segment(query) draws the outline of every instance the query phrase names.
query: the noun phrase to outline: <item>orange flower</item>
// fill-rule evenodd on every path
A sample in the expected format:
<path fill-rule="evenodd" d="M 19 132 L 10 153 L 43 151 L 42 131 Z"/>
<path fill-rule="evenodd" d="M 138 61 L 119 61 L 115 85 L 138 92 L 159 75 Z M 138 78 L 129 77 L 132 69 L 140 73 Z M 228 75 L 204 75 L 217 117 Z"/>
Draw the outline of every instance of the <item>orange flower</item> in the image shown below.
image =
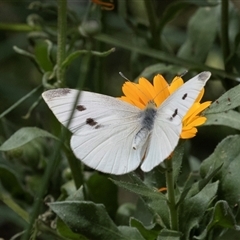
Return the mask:
<path fill-rule="evenodd" d="M 92 0 L 92 2 L 96 4 L 101 5 L 101 7 L 105 10 L 109 10 L 110 11 L 114 9 L 114 4 L 112 3 L 106 2 L 99 0 Z"/>
<path fill-rule="evenodd" d="M 122 88 L 122 90 L 125 96 L 120 97 L 120 99 L 129 103 L 143 110 L 146 107 L 150 100 L 154 100 L 157 107 L 158 107 L 175 91 L 184 83 L 181 77 L 175 77 L 170 85 L 167 82 L 163 77 L 163 76 L 158 74 L 154 77 L 152 85 L 147 79 L 142 77 L 139 79 L 139 83 L 125 82 Z M 200 103 L 204 93 L 204 89 L 202 89 L 200 93 L 195 102 L 182 120 L 182 132 L 180 138 L 184 139 L 188 139 L 194 137 L 197 132 L 197 126 L 204 124 L 207 119 L 200 115 L 202 111 L 208 107 L 211 103 L 211 101 L 203 102 L 205 103 Z"/>

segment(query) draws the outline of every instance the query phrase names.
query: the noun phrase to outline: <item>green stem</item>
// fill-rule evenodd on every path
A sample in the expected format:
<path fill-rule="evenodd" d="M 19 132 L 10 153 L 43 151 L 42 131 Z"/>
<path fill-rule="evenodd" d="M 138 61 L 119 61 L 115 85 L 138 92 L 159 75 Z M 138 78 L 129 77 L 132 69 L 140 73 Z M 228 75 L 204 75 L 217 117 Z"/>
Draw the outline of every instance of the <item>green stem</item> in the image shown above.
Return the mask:
<path fill-rule="evenodd" d="M 60 158 L 59 156 L 60 154 L 60 150 L 62 146 L 62 142 L 57 142 L 56 145 L 54 153 L 52 157 L 49 161 L 47 165 L 46 169 L 44 173 L 41 185 L 39 186 L 39 190 L 37 194 L 37 196 L 35 200 L 32 213 L 30 219 L 29 224 L 22 238 L 22 240 L 29 240 L 30 238 L 31 232 L 34 225 L 35 221 L 39 214 L 41 210 L 42 204 L 42 200 L 48 186 L 50 179 L 52 176 L 54 169 L 55 169 Z M 66 135 L 66 129 L 62 134 L 60 139 L 63 139 Z"/>
<path fill-rule="evenodd" d="M 78 189 L 80 186 L 84 184 L 84 178 L 83 169 L 80 164 L 79 160 L 70 152 L 65 150 L 65 151 L 68 161 L 76 188 Z M 83 56 L 80 71 L 80 78 L 78 82 L 77 87 L 78 89 L 82 89 L 87 78 L 87 75 L 89 68 L 91 56 L 91 52 L 89 50 L 87 54 Z M 76 106 L 81 93 L 80 90 L 78 94 L 79 95 L 77 95 L 73 106 Z M 72 111 L 69 119 L 70 119 L 66 127 L 68 127 L 73 116 L 74 112 Z M 76 108 L 74 107 L 73 107 L 73 110 Z"/>
<path fill-rule="evenodd" d="M 104 34 L 98 34 L 98 35 L 94 37 L 94 38 L 98 40 L 112 45 L 115 47 L 120 47 L 127 50 L 142 54 L 149 57 L 158 59 L 164 62 L 182 66 L 188 69 L 192 69 L 205 71 L 209 71 L 213 74 L 219 75 L 220 76 L 224 78 L 227 78 L 240 82 L 240 78 L 238 74 L 227 73 L 226 71 L 210 67 L 203 64 L 194 62 L 179 58 L 173 55 L 155 49 L 149 48 L 142 48 L 125 41 L 121 39 L 114 38 L 108 35 Z"/>
<path fill-rule="evenodd" d="M 51 239 L 63 240 L 67 240 L 67 239 L 58 234 L 58 232 L 50 227 L 50 226 L 45 225 L 43 222 L 42 223 L 40 219 L 37 223 L 37 227 L 39 231 L 40 229 L 40 232 L 47 233 L 49 236 L 50 234 L 52 238 Z M 49 238 L 47 239 L 50 239 L 50 235 Z"/>
<path fill-rule="evenodd" d="M 41 30 L 41 28 L 36 26 L 33 27 L 26 24 L 22 24 L 8 23 L 0 23 L 0 30 L 11 31 L 16 31 L 25 32 L 34 31 Z"/>
<path fill-rule="evenodd" d="M 81 185 L 83 185 L 84 180 L 82 172 L 81 162 L 76 158 L 72 152 L 72 151 L 65 147 L 64 150 L 66 156 L 68 161 L 69 166 L 71 170 L 72 176 L 77 190 Z"/>
<path fill-rule="evenodd" d="M 229 6 L 228 8 L 229 3 L 227 2 L 230 0 L 222 0 L 221 3 L 221 31 L 222 43 L 223 59 L 225 59 L 226 60 L 230 54 L 229 37 L 228 27 L 229 23 Z"/>
<path fill-rule="evenodd" d="M 65 84 L 65 69 L 61 67 L 64 60 L 65 60 L 66 54 L 66 37 L 67 17 L 67 1 L 65 0 L 58 0 L 58 32 L 57 39 L 58 43 L 57 56 L 57 79 L 60 84 L 60 85 L 64 86 Z"/>
<path fill-rule="evenodd" d="M 12 199 L 9 195 L 2 193 L 4 194 L 1 194 L 0 198 L 2 202 L 3 202 L 17 214 L 26 222 L 28 223 L 29 222 L 29 218 L 28 213 L 12 200 Z"/>
<path fill-rule="evenodd" d="M 28 98 L 30 97 L 42 87 L 42 85 L 39 85 L 39 86 L 35 88 L 30 92 L 15 103 L 5 111 L 1 114 L 0 115 L 0 119 L 7 115 L 9 113 L 23 102 Z"/>
<path fill-rule="evenodd" d="M 225 71 L 228 73 L 233 72 L 233 66 L 231 62 L 232 61 L 228 61 L 230 54 L 231 54 L 229 40 L 229 0 L 222 0 L 221 3 L 221 37 L 222 45 L 221 43 L 222 49 L 223 58 L 225 61 Z M 226 79 L 223 79 L 223 84 L 226 89 L 226 90 L 230 89 L 235 86 L 235 83 L 231 82 L 230 82 L 228 78 L 224 78 Z"/>
<path fill-rule="evenodd" d="M 168 205 L 170 214 L 170 218 L 171 228 L 173 230 L 178 231 L 178 216 L 176 203 L 175 198 L 174 183 L 173 170 L 172 159 L 167 159 L 165 160 L 166 170 L 166 183 L 168 198 Z"/>
<path fill-rule="evenodd" d="M 58 142 L 57 141 L 55 150 L 52 157 L 48 163 L 43 177 L 42 184 L 40 185 L 38 194 L 35 202 L 33 207 L 33 211 L 31 215 L 29 224 L 22 238 L 22 240 L 29 240 L 31 233 L 33 227 L 36 219 L 40 213 L 42 204 L 42 200 L 47 188 L 48 188 L 49 181 L 53 173 L 54 169 L 55 169 L 60 158 L 59 156 L 60 154 L 60 150 L 62 146 L 62 142 Z M 66 28 L 67 8 L 67 4 L 66 0 L 58 0 L 58 40 L 57 61 L 58 67 L 57 72 L 58 82 L 59 80 L 61 84 L 63 84 L 64 78 L 64 70 L 61 69 L 62 62 L 65 60 L 66 35 Z M 61 135 L 60 139 L 64 139 L 66 135 L 66 129 L 64 129 L 61 134 Z"/>
<path fill-rule="evenodd" d="M 156 25 L 157 20 L 154 7 L 153 5 L 153 1 L 145 0 L 144 1 L 148 17 L 150 30 L 151 34 L 151 38 L 152 47 L 157 48 L 159 47 L 159 37 L 157 27 L 157 23 Z"/>

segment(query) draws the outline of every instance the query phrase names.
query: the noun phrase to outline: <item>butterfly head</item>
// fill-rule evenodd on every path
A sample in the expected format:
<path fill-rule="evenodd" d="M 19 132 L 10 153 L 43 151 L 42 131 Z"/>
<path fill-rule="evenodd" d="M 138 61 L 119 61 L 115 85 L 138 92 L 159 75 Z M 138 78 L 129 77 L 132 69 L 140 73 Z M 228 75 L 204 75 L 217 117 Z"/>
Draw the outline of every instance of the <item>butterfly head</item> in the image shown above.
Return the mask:
<path fill-rule="evenodd" d="M 157 109 L 157 106 L 154 100 L 150 100 L 150 102 L 149 100 L 146 106 L 146 109 Z"/>

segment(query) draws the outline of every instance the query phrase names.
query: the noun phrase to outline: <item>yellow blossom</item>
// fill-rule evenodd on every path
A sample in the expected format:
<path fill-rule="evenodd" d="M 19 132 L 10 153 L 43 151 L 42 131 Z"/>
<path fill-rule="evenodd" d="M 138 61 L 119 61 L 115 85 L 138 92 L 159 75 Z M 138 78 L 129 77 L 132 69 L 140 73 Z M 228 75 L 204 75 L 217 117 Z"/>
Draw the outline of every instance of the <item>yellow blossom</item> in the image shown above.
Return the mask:
<path fill-rule="evenodd" d="M 152 99 L 155 103 L 158 108 L 174 91 L 175 91 L 182 85 L 184 84 L 182 77 L 175 77 L 170 85 L 167 82 L 162 75 L 159 74 L 154 77 L 152 85 L 146 78 L 140 77 L 138 85 L 137 83 L 127 82 L 123 85 L 122 90 L 125 96 L 120 97 L 120 99 L 129 103 L 143 110 Z M 212 103 L 209 101 L 202 103 L 200 103 L 204 93 L 204 87 L 200 93 L 195 102 L 192 106 L 188 111 L 182 120 L 182 130 L 180 138 L 184 139 L 188 139 L 193 137 L 197 134 L 197 129 L 196 127 L 201 125 L 205 123 L 206 119 L 207 118 L 200 115 L 202 111 L 208 107 Z"/>

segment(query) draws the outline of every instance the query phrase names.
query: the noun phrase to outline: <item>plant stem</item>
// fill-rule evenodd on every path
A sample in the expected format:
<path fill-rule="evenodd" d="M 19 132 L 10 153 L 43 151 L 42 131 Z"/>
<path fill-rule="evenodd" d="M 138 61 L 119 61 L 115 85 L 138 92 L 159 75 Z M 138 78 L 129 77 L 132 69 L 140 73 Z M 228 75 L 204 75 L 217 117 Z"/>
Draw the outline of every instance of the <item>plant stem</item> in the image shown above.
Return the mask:
<path fill-rule="evenodd" d="M 55 150 L 52 157 L 47 165 L 43 178 L 42 183 L 39 188 L 38 194 L 36 200 L 34 204 L 32 213 L 30 219 L 29 224 L 22 238 L 22 240 L 29 240 L 34 223 L 40 212 L 42 203 L 42 200 L 47 188 L 49 181 L 58 162 L 60 158 L 59 159 L 60 150 L 62 146 L 62 142 L 57 142 Z M 58 82 L 59 80 L 62 84 L 63 83 L 64 77 L 64 71 L 59 67 L 65 59 L 66 36 L 66 26 L 67 8 L 67 4 L 66 0 L 58 0 L 58 40 L 57 61 L 58 67 L 57 72 Z M 61 134 L 61 138 L 59 139 L 64 139 L 66 135 L 66 129 L 64 129 Z"/>
<path fill-rule="evenodd" d="M 229 21 L 229 13 L 228 0 L 222 0 L 221 3 L 221 31 L 222 43 L 223 59 L 225 59 L 226 60 L 230 54 L 229 37 L 228 27 Z"/>
<path fill-rule="evenodd" d="M 57 56 L 57 79 L 60 84 L 60 85 L 64 86 L 65 84 L 65 77 L 64 79 L 65 73 L 65 68 L 63 68 L 61 67 L 64 60 L 65 60 L 66 54 L 66 37 L 67 17 L 67 1 L 65 0 L 58 0 L 58 32 L 57 39 L 58 43 Z"/>
<path fill-rule="evenodd" d="M 188 69 L 191 69 L 205 71 L 209 71 L 213 74 L 215 74 L 224 78 L 227 78 L 240 82 L 240 78 L 239 75 L 231 73 L 227 73 L 226 71 L 211 67 L 208 66 L 201 63 L 194 62 L 179 58 L 173 55 L 151 48 L 142 48 L 132 44 L 128 41 L 128 42 L 118 38 L 118 39 L 106 34 L 98 34 L 98 35 L 94 37 L 96 39 L 114 46 L 115 47 L 120 47 L 124 49 L 148 56 L 152 58 L 158 59 L 164 62 L 177 65 L 182 66 Z"/>
<path fill-rule="evenodd" d="M 81 164 L 79 160 L 75 157 L 71 150 L 70 150 L 65 147 L 64 150 L 66 156 L 68 161 L 69 166 L 71 170 L 72 175 L 76 189 L 80 188 L 81 185 L 83 185 L 84 179 L 82 172 Z"/>
<path fill-rule="evenodd" d="M 165 160 L 166 170 L 166 183 L 168 198 L 168 204 L 169 208 L 170 216 L 171 229 L 177 231 L 178 231 L 178 216 L 176 203 L 175 198 L 174 183 L 172 163 L 172 159 L 167 159 Z"/>
<path fill-rule="evenodd" d="M 8 23 L 0 23 L 0 30 L 9 31 L 13 31 L 17 32 L 15 31 L 25 32 L 41 30 L 41 28 L 37 26 L 35 26 L 33 27 L 26 24 L 22 24 Z"/>
<path fill-rule="evenodd" d="M 23 97 L 19 100 L 6 110 L 2 113 L 0 115 L 0 119 L 7 115 L 9 113 L 17 107 L 28 98 L 30 97 L 42 87 L 42 85 L 39 85 L 39 86 L 35 88 L 30 92 Z"/>
<path fill-rule="evenodd" d="M 159 37 L 157 27 L 157 23 L 156 25 L 157 20 L 154 7 L 153 5 L 153 1 L 145 0 L 144 1 L 147 12 L 149 23 L 149 24 L 151 35 L 152 40 L 151 38 L 152 47 L 157 48 L 159 48 Z"/>
<path fill-rule="evenodd" d="M 28 223 L 29 221 L 29 217 L 27 212 L 23 209 L 15 202 L 13 200 L 9 195 L 2 193 L 0 197 L 1 201 L 5 203 L 5 204 L 17 214 L 26 222 Z"/>
<path fill-rule="evenodd" d="M 233 72 L 233 66 L 231 61 L 229 61 L 229 57 L 231 53 L 230 51 L 229 38 L 229 0 L 222 0 L 221 3 L 221 37 L 222 45 L 221 43 L 222 48 L 222 52 L 225 66 L 225 71 L 228 73 Z M 226 89 L 226 90 L 230 89 L 235 86 L 235 84 L 231 82 L 230 82 L 228 78 L 224 78 L 226 79 L 223 79 L 223 84 Z"/>

